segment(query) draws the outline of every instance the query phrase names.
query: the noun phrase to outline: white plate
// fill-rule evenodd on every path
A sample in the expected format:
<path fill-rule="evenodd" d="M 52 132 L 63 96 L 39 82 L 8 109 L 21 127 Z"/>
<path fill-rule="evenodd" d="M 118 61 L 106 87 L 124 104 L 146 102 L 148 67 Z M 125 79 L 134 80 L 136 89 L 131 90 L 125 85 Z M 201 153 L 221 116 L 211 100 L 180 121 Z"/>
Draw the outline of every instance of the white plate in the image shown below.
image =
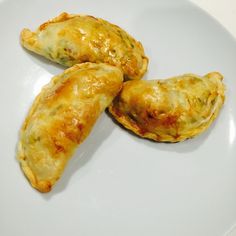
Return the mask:
<path fill-rule="evenodd" d="M 229 230 L 236 221 L 236 106 L 236 42 L 222 27 L 205 13 L 185 0 L 174 1 L 158 0 L 147 1 L 121 0 L 117 1 L 105 0 L 96 1 L 36 0 L 2 0 L 0 4 L 0 66 L 0 107 L 1 111 L 0 160 L 0 236 L 47 236 L 51 235 L 112 236 L 154 236 L 158 235 L 165 236 L 215 236 L 222 235 Z M 63 177 L 50 194 L 41 194 L 31 188 L 21 171 L 15 157 L 15 152 L 19 129 L 31 103 L 43 84 L 47 83 L 52 76 L 62 71 L 61 67 L 47 61 L 22 49 L 19 43 L 19 33 L 24 26 L 34 29 L 41 23 L 63 11 L 74 13 L 86 13 L 107 19 L 125 29 L 142 42 L 150 59 L 149 71 L 146 79 L 164 78 L 189 72 L 202 75 L 208 72 L 217 70 L 224 74 L 227 87 L 227 97 L 225 105 L 219 117 L 209 130 L 197 138 L 176 144 L 160 144 L 137 138 L 114 124 L 106 114 L 100 118 L 90 136 L 81 146 L 67 168 Z"/>

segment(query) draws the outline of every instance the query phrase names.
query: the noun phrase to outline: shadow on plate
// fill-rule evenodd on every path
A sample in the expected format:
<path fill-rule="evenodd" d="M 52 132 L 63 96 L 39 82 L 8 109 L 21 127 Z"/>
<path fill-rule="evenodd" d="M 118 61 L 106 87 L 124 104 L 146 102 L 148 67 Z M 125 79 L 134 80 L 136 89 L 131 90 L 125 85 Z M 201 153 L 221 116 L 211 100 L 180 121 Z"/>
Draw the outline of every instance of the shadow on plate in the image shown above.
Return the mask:
<path fill-rule="evenodd" d="M 22 48 L 22 49 L 27 56 L 30 57 L 30 61 L 31 60 L 36 64 L 43 68 L 50 73 L 54 75 L 56 75 L 60 73 L 66 69 L 68 68 L 66 67 L 61 65 L 46 58 L 42 56 L 28 50 L 23 47 Z"/>

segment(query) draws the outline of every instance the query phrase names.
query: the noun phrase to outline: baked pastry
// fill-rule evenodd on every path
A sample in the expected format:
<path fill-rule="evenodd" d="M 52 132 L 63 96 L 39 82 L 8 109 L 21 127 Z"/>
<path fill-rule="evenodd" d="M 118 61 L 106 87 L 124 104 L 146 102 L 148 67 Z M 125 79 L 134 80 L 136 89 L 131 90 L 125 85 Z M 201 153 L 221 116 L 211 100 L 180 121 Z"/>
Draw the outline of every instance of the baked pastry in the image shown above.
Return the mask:
<path fill-rule="evenodd" d="M 106 64 L 101 64 L 85 63 L 76 65 L 66 70 L 61 74 L 53 77 L 50 83 L 44 87 L 40 93 L 36 98 L 25 120 L 20 133 L 20 139 L 18 147 L 18 158 L 24 173 L 33 187 L 42 192 L 48 192 L 60 177 L 68 161 L 73 154 L 77 146 L 83 142 L 90 132 L 97 119 L 103 111 L 111 102 L 118 93 L 122 86 L 123 79 L 123 75 L 120 69 Z"/>
<path fill-rule="evenodd" d="M 138 81 L 128 81 L 124 83 L 123 88 L 119 95 L 115 99 L 108 109 L 116 120 L 126 128 L 132 131 L 140 137 L 151 139 L 160 142 L 178 142 L 195 136 L 201 133 L 207 129 L 217 116 L 224 102 L 224 97 L 225 88 L 222 82 L 223 77 L 220 73 L 214 72 L 201 77 L 193 74 L 188 74 L 164 80 Z"/>
<path fill-rule="evenodd" d="M 121 28 L 102 19 L 96 18 L 92 16 L 84 15 L 75 15 L 63 13 L 55 18 L 41 25 L 36 32 L 32 32 L 28 29 L 24 29 L 21 33 L 21 42 L 24 47 L 30 50 L 62 65 L 69 67 L 75 64 L 85 62 L 92 62 L 97 63 L 101 62 L 110 64 L 121 68 L 126 79 L 140 79 L 147 70 L 148 60 L 144 53 L 144 51 L 141 43 L 137 41 Z"/>

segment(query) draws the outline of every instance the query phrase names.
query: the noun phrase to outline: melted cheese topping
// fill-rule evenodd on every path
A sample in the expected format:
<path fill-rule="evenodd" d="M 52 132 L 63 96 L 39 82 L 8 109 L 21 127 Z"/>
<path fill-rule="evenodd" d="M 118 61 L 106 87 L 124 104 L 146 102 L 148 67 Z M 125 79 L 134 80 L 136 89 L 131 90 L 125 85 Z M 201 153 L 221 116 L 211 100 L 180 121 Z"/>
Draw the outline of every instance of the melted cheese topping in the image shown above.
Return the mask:
<path fill-rule="evenodd" d="M 36 98 L 22 127 L 21 132 L 18 151 L 18 158 L 25 174 L 33 186 L 41 192 L 48 192 L 55 183 L 60 177 L 68 161 L 74 153 L 76 147 L 87 137 L 100 114 L 112 101 L 122 87 L 123 74 L 118 68 L 104 64 L 83 63 L 85 64 L 76 65 L 59 75 L 54 77 L 50 83 L 43 88 L 41 92 Z"/>
<path fill-rule="evenodd" d="M 178 142 L 195 136 L 205 131 L 217 116 L 224 102 L 224 86 L 222 82 L 223 76 L 216 72 L 213 72 L 201 77 L 191 74 L 189 74 L 164 80 L 140 81 L 129 81 L 124 83 L 122 90 L 109 108 L 110 112 L 118 122 L 141 137 L 147 138 L 162 142 Z"/>
<path fill-rule="evenodd" d="M 122 69 L 126 79 L 140 79 L 147 70 L 148 60 L 144 53 L 143 47 L 140 42 L 138 42 L 127 33 L 119 27 L 104 20 L 90 16 L 84 15 L 70 15 L 66 13 L 62 13 L 61 15 L 41 25 L 36 32 L 32 32 L 28 29 L 24 29 L 21 34 L 21 41 L 23 46 L 30 50 L 58 63 L 69 67 L 75 64 L 83 62 L 104 62 L 118 67 Z"/>

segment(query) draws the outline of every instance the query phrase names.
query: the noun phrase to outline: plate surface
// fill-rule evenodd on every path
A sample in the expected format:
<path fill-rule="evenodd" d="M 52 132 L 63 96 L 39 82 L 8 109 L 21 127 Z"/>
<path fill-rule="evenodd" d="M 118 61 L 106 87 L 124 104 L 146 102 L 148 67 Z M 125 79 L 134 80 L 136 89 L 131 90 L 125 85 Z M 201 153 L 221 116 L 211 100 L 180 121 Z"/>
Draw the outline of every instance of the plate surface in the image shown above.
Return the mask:
<path fill-rule="evenodd" d="M 227 233 L 236 221 L 236 108 L 235 104 L 236 98 L 236 65 L 236 41 L 224 28 L 197 7 L 185 0 L 171 1 L 152 0 L 148 1 L 121 0 L 117 1 L 105 0 L 92 1 L 40 0 L 1 0 L 0 5 L 0 25 L 1 31 L 0 60 L 1 70 L 0 83 L 1 130 L 0 141 L 0 184 L 1 188 L 0 201 L 0 236 L 14 236 L 18 235 L 31 236 L 67 235 L 98 236 L 147 236 L 186 236 L 219 236 Z M 31 103 L 43 85 L 49 81 L 51 77 L 62 71 L 61 67 L 30 53 L 22 48 L 19 43 L 19 33 L 23 27 L 34 29 L 41 23 L 57 15 L 63 11 L 74 13 L 83 13 L 101 17 L 122 27 L 143 43 L 146 53 L 150 59 L 149 71 L 145 79 L 164 78 L 189 72 L 201 75 L 211 71 L 220 71 L 225 77 L 224 81 L 227 86 L 227 97 L 225 105 L 219 117 L 209 130 L 197 138 L 176 144 L 160 144 L 137 138 L 114 124 L 106 114 L 102 115 L 91 134 L 78 150 L 69 164 L 63 176 L 51 193 L 41 194 L 31 188 L 21 171 L 15 156 L 16 145 L 18 140 L 18 132 Z"/>

